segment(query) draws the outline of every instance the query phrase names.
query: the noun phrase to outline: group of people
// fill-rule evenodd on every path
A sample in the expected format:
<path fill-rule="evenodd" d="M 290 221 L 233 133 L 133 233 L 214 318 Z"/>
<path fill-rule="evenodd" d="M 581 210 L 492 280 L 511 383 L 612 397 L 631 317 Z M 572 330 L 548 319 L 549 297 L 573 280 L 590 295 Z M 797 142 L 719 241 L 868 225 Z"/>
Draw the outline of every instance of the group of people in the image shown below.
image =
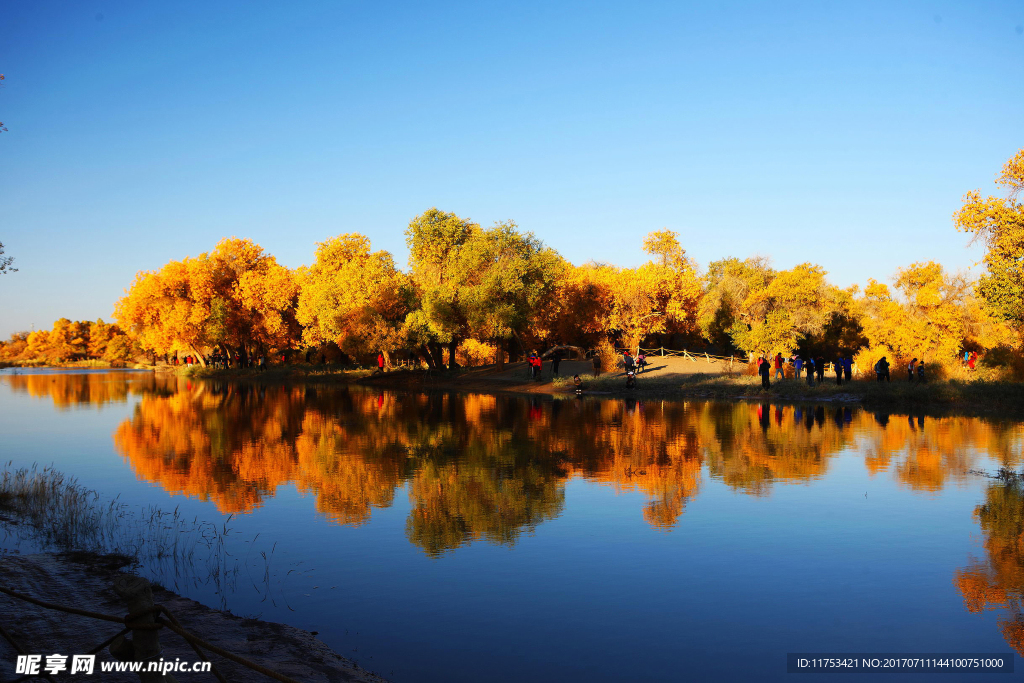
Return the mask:
<path fill-rule="evenodd" d="M 622 365 L 626 375 L 626 388 L 635 388 L 636 374 L 642 372 L 649 364 L 645 354 L 639 350 L 635 357 L 625 350 L 622 356 Z M 536 351 L 532 351 L 527 358 L 531 379 L 540 380 L 542 375 L 543 359 Z M 552 376 L 559 377 L 559 366 L 562 360 L 561 351 L 555 350 L 550 356 Z M 591 359 L 594 377 L 598 377 L 603 369 L 600 354 L 594 354 Z M 582 391 L 582 381 L 578 375 L 574 375 L 573 380 L 577 390 Z"/>
<path fill-rule="evenodd" d="M 774 364 L 774 379 L 785 379 L 785 365 L 791 365 L 794 369 L 795 378 L 799 379 L 802 373 L 806 373 L 806 380 L 809 386 L 814 386 L 816 376 L 818 384 L 824 383 L 827 362 L 823 356 L 803 358 L 796 354 L 787 359 L 778 352 L 771 362 L 762 355 L 758 361 L 758 372 L 761 377 L 762 387 L 768 389 L 771 384 L 772 367 Z M 832 364 L 837 386 L 851 381 L 853 360 L 849 354 L 840 354 Z M 907 367 L 909 381 L 925 382 L 925 362 L 915 357 L 910 362 Z M 884 355 L 874 366 L 877 382 L 890 382 L 890 364 Z M 967 357 L 969 362 L 974 362 L 974 358 Z"/>
<path fill-rule="evenodd" d="M 628 376 L 631 373 L 637 374 L 643 371 L 648 364 L 645 354 L 638 349 L 638 353 L 634 358 L 627 349 L 623 352 L 622 361 L 623 367 Z"/>
<path fill-rule="evenodd" d="M 926 380 L 925 369 L 925 360 L 914 357 L 909 363 L 907 367 L 908 377 L 908 381 L 914 382 L 916 377 L 917 381 L 922 383 Z M 886 357 L 883 356 L 874 366 L 875 375 L 878 382 L 891 382 L 890 369 L 891 366 Z"/>
<path fill-rule="evenodd" d="M 218 350 L 213 352 L 207 359 L 210 367 L 217 369 L 255 367 L 261 371 L 265 370 L 267 364 L 266 357 L 262 354 L 255 358 L 248 355 L 244 356 L 237 352 L 233 355 Z M 177 366 L 183 365 L 189 367 L 201 364 L 198 356 L 189 354 L 183 357 L 174 356 L 173 364 Z M 281 355 L 281 363 L 285 362 L 284 355 Z"/>
<path fill-rule="evenodd" d="M 809 386 L 814 386 L 816 377 L 819 384 L 824 382 L 827 363 L 823 355 L 816 358 L 810 356 L 805 359 L 798 355 L 794 355 L 788 358 L 784 358 L 781 353 L 777 353 L 772 361 L 763 356 L 758 359 L 758 372 L 761 377 L 762 387 L 768 389 L 771 384 L 772 368 L 774 364 L 774 379 L 784 379 L 786 364 L 794 368 L 794 378 L 799 379 L 802 373 L 806 373 L 806 380 Z M 832 364 L 837 384 L 842 385 L 843 381 L 851 382 L 853 358 L 847 354 L 840 354 Z"/>
<path fill-rule="evenodd" d="M 531 379 L 540 380 L 541 378 L 543 359 L 538 355 L 536 351 L 532 351 L 527 358 L 528 367 L 530 368 Z M 553 376 L 558 377 L 559 365 L 561 361 L 561 357 L 560 353 L 556 351 L 551 357 L 552 371 Z"/>

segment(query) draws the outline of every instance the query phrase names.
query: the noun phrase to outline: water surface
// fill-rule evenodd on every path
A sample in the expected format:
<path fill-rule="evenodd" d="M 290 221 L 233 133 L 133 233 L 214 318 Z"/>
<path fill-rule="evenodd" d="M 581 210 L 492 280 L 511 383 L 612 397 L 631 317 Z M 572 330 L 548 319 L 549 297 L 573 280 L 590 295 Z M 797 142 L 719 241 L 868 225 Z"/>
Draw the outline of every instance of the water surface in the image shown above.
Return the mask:
<path fill-rule="evenodd" d="M 0 459 L 17 465 L 52 464 L 105 495 L 138 507 L 151 504 L 229 526 L 228 560 L 240 569 L 230 581 L 194 575 L 155 577 L 206 603 L 312 630 L 337 651 L 397 681 L 464 681 L 785 680 L 787 652 L 1001 652 L 1013 657 L 1020 673 L 1024 648 L 1024 490 L 985 475 L 1022 464 L 1022 425 L 1008 421 L 875 413 L 856 408 L 699 402 L 525 399 L 508 396 L 382 393 L 358 387 L 251 386 L 122 372 L 41 373 L 0 372 Z M 949 680 L 993 680 L 992 675 L 950 674 Z"/>

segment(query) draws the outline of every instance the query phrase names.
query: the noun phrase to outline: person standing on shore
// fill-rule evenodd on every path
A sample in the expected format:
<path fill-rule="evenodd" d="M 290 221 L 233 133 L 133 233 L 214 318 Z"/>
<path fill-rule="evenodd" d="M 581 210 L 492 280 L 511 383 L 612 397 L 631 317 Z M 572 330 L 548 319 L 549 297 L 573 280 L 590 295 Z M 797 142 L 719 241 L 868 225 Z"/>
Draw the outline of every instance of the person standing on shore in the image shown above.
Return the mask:
<path fill-rule="evenodd" d="M 759 360 L 758 367 L 758 371 L 761 377 L 761 383 L 763 389 L 770 389 L 770 364 L 765 357 L 761 356 Z"/>
<path fill-rule="evenodd" d="M 628 373 L 634 371 L 634 361 L 628 350 L 623 352 L 623 356 L 622 360 L 625 372 Z"/>
<path fill-rule="evenodd" d="M 852 375 L 852 355 L 848 355 L 843 358 L 843 368 L 846 382 L 850 383 Z"/>
<path fill-rule="evenodd" d="M 925 383 L 925 364 L 922 359 L 917 366 L 917 374 L 919 383 Z"/>
<path fill-rule="evenodd" d="M 775 356 L 774 362 L 775 366 L 775 380 L 784 379 L 783 362 L 784 364 L 783 358 L 780 351 Z"/>
<path fill-rule="evenodd" d="M 914 379 L 915 371 L 918 359 L 915 356 L 908 365 L 908 381 L 913 383 Z"/>
<path fill-rule="evenodd" d="M 551 361 L 552 373 L 553 377 L 558 377 L 559 373 L 559 367 L 561 359 L 561 350 L 557 350 L 552 354 Z"/>
<path fill-rule="evenodd" d="M 638 374 L 644 371 L 645 368 L 648 364 L 645 354 L 641 351 L 639 351 L 636 360 L 636 373 Z"/>
<path fill-rule="evenodd" d="M 826 364 L 823 356 L 819 356 L 815 361 L 817 374 L 817 378 L 819 385 L 823 383 L 824 379 L 825 367 Z"/>
<path fill-rule="evenodd" d="M 975 369 L 977 358 L 976 352 L 971 352 L 968 362 L 969 369 L 973 371 Z"/>
<path fill-rule="evenodd" d="M 385 362 L 385 358 L 383 352 L 379 352 L 377 359 L 378 371 L 382 375 L 384 372 Z"/>
<path fill-rule="evenodd" d="M 599 353 L 594 353 L 596 354 L 592 357 L 592 361 L 594 377 L 597 378 L 600 374 L 602 368 L 601 359 Z"/>
<path fill-rule="evenodd" d="M 837 385 L 841 386 L 843 382 L 843 358 L 841 353 L 834 362 L 834 370 L 836 377 L 836 381 Z"/>
<path fill-rule="evenodd" d="M 814 387 L 814 360 L 812 357 L 808 357 L 806 365 L 806 376 L 807 382 L 810 387 Z"/>
<path fill-rule="evenodd" d="M 890 367 L 886 357 L 883 356 L 875 365 L 875 369 L 878 382 L 891 382 L 889 369 Z"/>

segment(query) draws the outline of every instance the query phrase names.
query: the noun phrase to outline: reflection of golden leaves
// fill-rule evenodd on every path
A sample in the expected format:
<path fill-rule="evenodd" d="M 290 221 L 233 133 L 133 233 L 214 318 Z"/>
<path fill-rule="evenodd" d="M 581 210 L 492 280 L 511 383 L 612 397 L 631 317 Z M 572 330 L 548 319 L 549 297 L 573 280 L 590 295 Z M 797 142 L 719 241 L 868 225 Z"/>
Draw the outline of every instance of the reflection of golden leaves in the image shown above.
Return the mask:
<path fill-rule="evenodd" d="M 643 518 L 656 529 L 671 529 L 700 489 L 705 465 L 710 476 L 748 494 L 767 495 L 777 482 L 804 482 L 825 476 L 832 456 L 851 446 L 868 450 L 865 466 L 873 473 L 890 467 L 897 481 L 915 490 L 933 491 L 965 476 L 980 452 L 996 450 L 1007 464 L 1019 457 L 1020 427 L 956 418 L 911 420 L 837 408 L 677 402 L 531 402 L 489 395 L 390 395 L 345 389 L 259 388 L 201 383 L 170 394 L 145 396 L 133 417 L 118 428 L 114 443 L 142 478 L 160 483 L 169 491 L 211 500 L 224 512 L 249 512 L 282 484 L 291 483 L 316 497 L 317 510 L 337 523 L 364 524 L 374 508 L 391 506 L 396 488 L 408 484 L 413 506 L 407 530 L 412 540 L 435 554 L 481 537 L 496 543 L 514 543 L 518 533 L 561 512 L 564 482 L 574 476 L 609 485 L 617 491 L 638 491 L 647 498 Z"/>
<path fill-rule="evenodd" d="M 976 507 L 975 514 L 984 535 L 985 562 L 974 562 L 968 567 L 957 572 L 954 581 L 963 596 L 967 609 L 972 612 L 996 608 L 1005 609 L 1010 617 L 999 621 L 1005 640 L 1020 653 L 1024 655 L 1024 613 L 1021 608 L 1024 597 L 1024 484 L 1017 477 L 1009 480 L 990 484 L 986 492 L 986 504 Z"/>
<path fill-rule="evenodd" d="M 1006 591 L 990 582 L 983 568 L 977 565 L 973 565 L 965 569 L 957 570 L 954 579 L 954 583 L 961 592 L 967 609 L 971 612 L 978 612 L 1003 605 L 1006 600 Z"/>
<path fill-rule="evenodd" d="M 61 409 L 79 405 L 101 406 L 110 403 L 125 403 L 130 395 L 153 390 L 159 380 L 148 374 L 109 373 L 39 374 L 6 374 L 0 380 L 9 386 L 13 392 L 25 393 L 34 398 L 50 398 L 56 407 Z"/>
<path fill-rule="evenodd" d="M 999 621 L 1000 628 L 1004 638 L 1008 644 L 1012 647 L 1022 656 L 1024 656 L 1024 617 L 1018 613 L 1013 619 L 1007 619 Z"/>

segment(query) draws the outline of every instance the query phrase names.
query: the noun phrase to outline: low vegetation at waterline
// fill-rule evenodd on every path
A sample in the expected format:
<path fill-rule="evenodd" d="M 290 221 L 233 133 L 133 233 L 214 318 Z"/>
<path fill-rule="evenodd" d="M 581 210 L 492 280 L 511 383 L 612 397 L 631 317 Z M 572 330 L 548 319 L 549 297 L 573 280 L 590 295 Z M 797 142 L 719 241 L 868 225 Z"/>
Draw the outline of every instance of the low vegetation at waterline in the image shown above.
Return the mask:
<path fill-rule="evenodd" d="M 177 508 L 171 513 L 152 506 L 135 509 L 115 499 L 104 503 L 98 493 L 79 484 L 77 480 L 49 467 L 12 469 L 9 462 L 0 473 L 0 526 L 5 532 L 5 545 L 14 546 L 27 542 L 45 551 L 86 552 L 106 556 L 120 556 L 134 564 L 144 566 L 164 581 L 177 583 L 181 580 L 224 580 L 238 571 L 228 567 L 224 544 L 229 529 L 226 521 L 220 525 L 184 517 Z"/>
<path fill-rule="evenodd" d="M 718 399 L 741 398 L 791 401 L 844 401 L 859 402 L 867 406 L 919 406 L 956 408 L 960 410 L 1009 411 L 1024 410 L 1024 397 L 1019 383 L 1002 381 L 980 381 L 940 380 L 923 383 L 899 381 L 880 383 L 873 380 L 856 380 L 838 385 L 828 377 L 825 382 L 810 386 L 802 380 L 790 379 L 772 382 L 770 389 L 763 389 L 757 376 L 695 373 L 671 378 L 640 375 L 633 390 L 626 390 L 623 377 L 621 373 L 582 378 L 586 391 L 630 394 L 647 397 L 651 394 Z M 562 377 L 553 383 L 557 390 L 570 393 L 573 387 L 572 378 Z"/>

